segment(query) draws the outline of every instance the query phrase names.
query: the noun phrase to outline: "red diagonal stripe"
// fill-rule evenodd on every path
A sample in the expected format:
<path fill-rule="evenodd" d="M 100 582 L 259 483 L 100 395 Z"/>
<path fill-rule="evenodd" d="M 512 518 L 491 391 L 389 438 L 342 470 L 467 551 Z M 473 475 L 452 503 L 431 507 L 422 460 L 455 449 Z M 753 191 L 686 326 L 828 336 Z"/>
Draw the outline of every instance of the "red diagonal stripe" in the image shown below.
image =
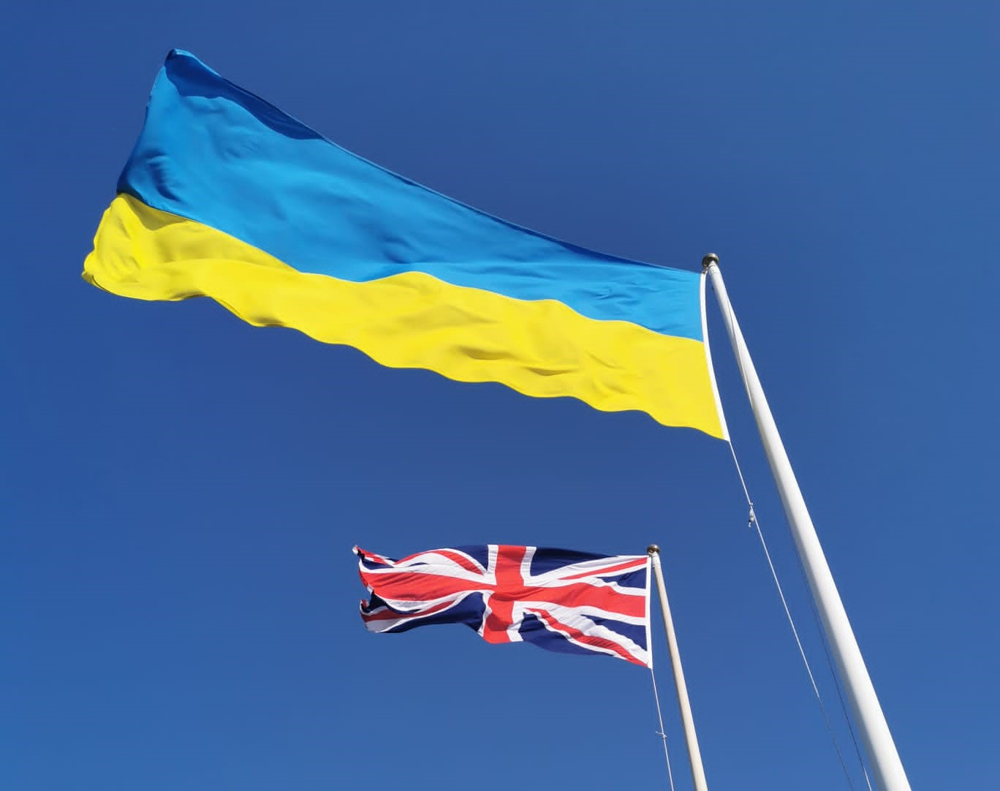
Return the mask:
<path fill-rule="evenodd" d="M 628 570 L 637 570 L 645 566 L 648 561 L 644 558 L 639 558 L 615 565 L 591 570 L 573 575 L 569 575 L 559 578 L 565 580 L 571 580 L 589 577 L 598 577 Z"/>
<path fill-rule="evenodd" d="M 636 658 L 620 645 L 604 638 L 586 634 L 575 628 L 562 623 L 556 619 L 551 614 L 539 609 L 528 609 L 527 611 L 539 617 L 548 628 L 564 635 L 579 643 L 589 646 L 599 647 L 612 651 L 618 656 L 633 663 L 645 666 L 645 664 Z"/>
<path fill-rule="evenodd" d="M 465 570 L 478 574 L 483 574 L 484 570 L 479 564 L 464 554 L 450 549 L 439 549 L 432 552 L 448 558 Z"/>

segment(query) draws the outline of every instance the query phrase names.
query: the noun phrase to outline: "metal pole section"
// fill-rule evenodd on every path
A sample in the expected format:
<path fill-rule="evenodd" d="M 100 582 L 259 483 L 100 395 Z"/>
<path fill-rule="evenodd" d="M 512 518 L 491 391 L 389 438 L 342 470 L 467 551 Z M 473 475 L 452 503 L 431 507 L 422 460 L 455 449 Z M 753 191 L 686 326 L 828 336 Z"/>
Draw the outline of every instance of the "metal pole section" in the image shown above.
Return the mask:
<path fill-rule="evenodd" d="M 707 785 L 684 676 L 660 562 L 659 547 L 654 544 L 649 546 L 647 552 L 650 557 L 657 585 L 661 606 L 661 611 L 665 628 L 675 684 L 691 767 L 695 791 L 707 791 Z"/>
<path fill-rule="evenodd" d="M 737 358 L 764 447 L 791 529 L 795 542 L 851 707 L 877 787 L 883 791 L 910 791 L 910 786 L 842 602 L 744 340 L 731 306 L 718 264 L 718 257 L 710 253 L 702 259 L 703 267 L 712 278 L 726 327 Z"/>

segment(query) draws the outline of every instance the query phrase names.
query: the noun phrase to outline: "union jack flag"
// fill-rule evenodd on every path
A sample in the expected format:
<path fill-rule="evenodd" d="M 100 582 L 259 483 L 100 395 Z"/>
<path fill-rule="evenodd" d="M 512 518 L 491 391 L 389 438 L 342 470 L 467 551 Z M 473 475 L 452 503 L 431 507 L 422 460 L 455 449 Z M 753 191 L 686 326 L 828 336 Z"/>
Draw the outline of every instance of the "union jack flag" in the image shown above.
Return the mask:
<path fill-rule="evenodd" d="M 425 551 L 397 560 L 356 548 L 362 581 L 371 593 L 369 602 L 361 601 L 361 615 L 368 630 L 375 632 L 402 632 L 425 624 L 462 623 L 472 627 L 489 643 L 530 642 L 550 650 L 586 654 L 605 654 L 644 666 L 652 666 L 649 637 L 649 556 L 608 556 L 557 549 L 492 544 Z"/>

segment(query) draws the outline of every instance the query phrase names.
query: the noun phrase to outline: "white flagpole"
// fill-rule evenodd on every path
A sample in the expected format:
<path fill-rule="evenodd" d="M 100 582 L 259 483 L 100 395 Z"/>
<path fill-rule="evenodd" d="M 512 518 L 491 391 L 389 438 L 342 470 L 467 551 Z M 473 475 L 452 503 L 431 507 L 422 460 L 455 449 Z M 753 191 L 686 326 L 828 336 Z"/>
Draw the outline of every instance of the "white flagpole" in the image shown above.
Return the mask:
<path fill-rule="evenodd" d="M 795 542 L 851 707 L 877 787 L 882 791 L 910 791 L 910 786 L 842 602 L 747 348 L 727 294 L 716 255 L 704 256 L 702 263 L 715 288 L 725 324 L 736 355 L 768 460 L 788 519 Z"/>
<path fill-rule="evenodd" d="M 703 766 L 686 685 L 682 667 L 660 562 L 659 547 L 653 544 L 648 547 L 647 552 L 651 559 L 660 599 L 662 616 L 666 633 L 675 684 L 691 767 L 695 791 L 708 791 L 707 783 Z"/>

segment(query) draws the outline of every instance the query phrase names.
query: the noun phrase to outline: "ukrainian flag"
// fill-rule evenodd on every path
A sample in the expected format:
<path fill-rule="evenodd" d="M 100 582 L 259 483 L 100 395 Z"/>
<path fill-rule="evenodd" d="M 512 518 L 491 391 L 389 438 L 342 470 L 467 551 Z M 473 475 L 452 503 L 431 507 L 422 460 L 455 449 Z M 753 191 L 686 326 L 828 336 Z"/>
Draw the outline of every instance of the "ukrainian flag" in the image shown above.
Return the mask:
<path fill-rule="evenodd" d="M 322 342 L 354 346 L 385 366 L 427 368 L 461 382 L 500 382 L 531 397 L 573 396 L 604 411 L 642 410 L 664 425 L 693 427 L 720 439 L 727 436 L 711 369 L 704 318 L 704 276 L 604 255 L 527 230 L 463 205 L 348 152 L 261 99 L 221 77 L 187 52 L 171 51 L 153 86 L 143 130 L 119 180 L 117 195 L 104 215 L 82 274 L 87 281 L 114 294 L 148 300 L 175 300 L 208 295 L 250 324 L 293 327 Z"/>

